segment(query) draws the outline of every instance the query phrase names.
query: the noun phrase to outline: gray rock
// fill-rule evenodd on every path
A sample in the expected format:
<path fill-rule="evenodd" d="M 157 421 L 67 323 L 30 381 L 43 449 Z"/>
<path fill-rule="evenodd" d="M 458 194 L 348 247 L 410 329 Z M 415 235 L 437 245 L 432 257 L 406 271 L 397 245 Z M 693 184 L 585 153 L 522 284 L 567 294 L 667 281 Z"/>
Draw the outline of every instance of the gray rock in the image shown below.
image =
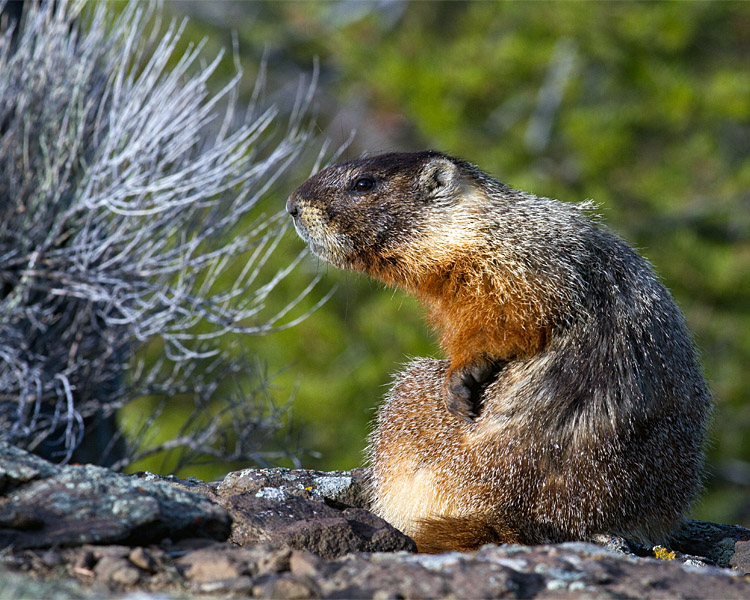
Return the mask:
<path fill-rule="evenodd" d="M 306 499 L 294 496 L 272 498 L 263 494 L 259 496 L 245 493 L 222 499 L 222 505 L 233 515 L 233 526 L 230 540 L 241 547 L 267 541 L 274 545 L 310 551 L 324 558 L 330 558 L 352 552 L 365 552 L 406 550 L 417 551 L 412 540 L 369 511 L 357 508 L 346 508 L 342 510 L 329 506 L 325 502 Z"/>
<path fill-rule="evenodd" d="M 670 598 L 704 597 L 745 598 L 750 591 L 750 584 L 739 573 L 711 567 L 687 568 L 681 563 L 642 558 L 613 552 L 591 544 L 576 543 L 545 546 L 487 546 L 475 553 L 449 553 L 438 555 L 408 555 L 401 553 L 362 555 L 349 555 L 331 562 L 335 570 L 324 579 L 321 588 L 325 598 L 367 597 L 400 598 L 432 597 L 437 598 L 475 597 L 548 598 L 609 598 L 613 597 Z"/>
<path fill-rule="evenodd" d="M 216 500 L 218 497 L 216 490 L 220 482 L 204 482 L 192 477 L 185 479 L 179 478 L 173 475 L 164 476 L 145 471 L 132 474 L 131 476 L 148 482 L 162 482 L 167 483 L 176 488 L 189 492 L 203 495 L 212 500 Z"/>
<path fill-rule="evenodd" d="M 296 469 L 272 469 L 248 469 L 228 474 L 216 487 L 217 501 L 233 516 L 232 542 L 242 546 L 266 541 L 277 546 L 306 550 L 326 558 L 330 558 L 352 552 L 416 550 L 414 542 L 384 521 L 361 507 L 369 505 L 368 475 L 365 469 L 343 472 L 324 472 Z"/>
<path fill-rule="evenodd" d="M 685 554 L 694 555 L 707 558 L 710 563 L 722 567 L 729 567 L 734 556 L 737 543 L 750 541 L 750 530 L 737 526 L 725 525 L 693 520 L 687 520 L 683 525 L 674 535 L 670 543 L 672 549 Z"/>
<path fill-rule="evenodd" d="M 229 497 L 246 493 L 268 498 L 297 497 L 312 499 L 324 499 L 353 507 L 368 509 L 370 505 L 369 482 L 368 469 L 359 468 L 349 471 L 338 471 L 326 472 L 298 469 L 271 468 L 273 469 L 247 469 L 230 473 L 216 486 L 216 493 L 221 497 Z"/>
<path fill-rule="evenodd" d="M 60 468 L 39 457 L 14 447 L 4 442 L 0 442 L 0 493 L 6 494 L 19 485 L 43 477 L 49 477 L 58 473 Z"/>
<path fill-rule="evenodd" d="M 322 598 L 370 597 L 380 599 L 483 597 L 537 598 L 696 597 L 750 598 L 750 531 L 737 527 L 691 521 L 676 533 L 670 547 L 644 548 L 623 539 L 604 535 L 598 544 L 574 543 L 532 547 L 513 545 L 487 546 L 473 553 L 413 554 L 413 542 L 366 510 L 368 496 L 366 471 L 323 473 L 314 471 L 274 469 L 238 471 L 217 484 L 147 474 L 124 476 L 93 466 L 59 467 L 0 444 L 0 546 L 0 597 L 121 598 L 144 600 L 215 597 Z M 229 541 L 222 541 L 230 532 L 230 515 L 234 520 Z"/>
<path fill-rule="evenodd" d="M 0 499 L 0 545 L 24 548 L 77 545 L 88 543 L 147 543 L 169 537 L 208 537 L 216 539 L 227 539 L 232 521 L 226 511 L 202 495 L 191 493 L 161 481 L 144 481 L 92 465 L 57 467 L 2 444 L 0 454 L 7 483 L 11 483 L 10 492 Z"/>
<path fill-rule="evenodd" d="M 750 541 L 746 540 L 741 540 L 736 542 L 735 542 L 733 555 L 730 560 L 729 565 L 734 568 L 742 572 L 746 575 L 750 575 Z"/>

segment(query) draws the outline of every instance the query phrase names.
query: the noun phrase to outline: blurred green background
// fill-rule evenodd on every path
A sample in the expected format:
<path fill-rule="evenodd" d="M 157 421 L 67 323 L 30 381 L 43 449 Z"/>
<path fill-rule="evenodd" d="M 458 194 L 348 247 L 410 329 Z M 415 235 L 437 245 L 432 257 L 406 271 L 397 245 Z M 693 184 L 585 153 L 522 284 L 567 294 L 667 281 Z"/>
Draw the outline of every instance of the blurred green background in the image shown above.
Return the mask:
<path fill-rule="evenodd" d="M 750 525 L 750 290 L 750 3 L 715 2 L 611 3 L 342 1 L 338 2 L 167 2 L 167 15 L 190 17 L 186 39 L 208 38 L 208 51 L 231 47 L 235 31 L 249 95 L 261 56 L 268 62 L 268 101 L 290 105 L 301 74 L 310 73 L 317 59 L 320 71 L 316 104 L 318 134 L 338 144 L 358 130 L 344 158 L 371 152 L 437 149 L 468 159 L 513 187 L 567 201 L 596 200 L 607 225 L 635 245 L 651 261 L 680 304 L 693 331 L 717 405 L 709 456 L 708 491 L 693 513 L 694 517 Z M 291 398 L 296 436 L 311 453 L 302 459 L 308 468 L 347 469 L 362 464 L 367 430 L 392 373 L 410 356 L 440 355 L 419 307 L 411 298 L 351 273 L 341 272 L 311 257 L 282 285 L 282 301 L 296 295 L 316 273 L 324 274 L 324 285 L 306 301 L 311 305 L 331 286 L 338 286 L 331 300 L 302 324 L 282 333 L 247 340 L 247 349 L 265 363 L 272 378 L 271 396 L 281 404 Z M 271 200 L 267 210 L 282 208 L 287 195 L 309 175 L 309 165 L 281 186 L 283 194 Z M 291 230 L 275 260 L 285 265 L 303 246 Z M 228 468 L 219 466 L 213 471 L 191 471 L 182 475 L 222 476 Z"/>

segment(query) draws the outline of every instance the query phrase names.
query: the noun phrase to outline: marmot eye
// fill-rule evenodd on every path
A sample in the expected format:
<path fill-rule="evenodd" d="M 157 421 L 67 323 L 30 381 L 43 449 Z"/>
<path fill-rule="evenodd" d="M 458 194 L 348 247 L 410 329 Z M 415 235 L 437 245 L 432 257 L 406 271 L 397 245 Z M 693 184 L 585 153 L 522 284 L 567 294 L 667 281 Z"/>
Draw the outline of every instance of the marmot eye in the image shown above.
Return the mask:
<path fill-rule="evenodd" d="M 362 177 L 357 179 L 356 179 L 353 186 L 353 190 L 359 192 L 365 192 L 370 190 L 374 188 L 375 184 L 375 180 L 370 177 Z"/>

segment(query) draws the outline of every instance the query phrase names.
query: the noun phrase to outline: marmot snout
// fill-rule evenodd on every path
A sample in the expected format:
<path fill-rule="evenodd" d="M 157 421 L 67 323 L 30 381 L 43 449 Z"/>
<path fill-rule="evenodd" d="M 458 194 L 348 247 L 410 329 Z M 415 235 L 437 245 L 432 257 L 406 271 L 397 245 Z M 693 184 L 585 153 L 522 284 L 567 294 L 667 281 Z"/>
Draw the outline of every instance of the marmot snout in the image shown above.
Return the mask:
<path fill-rule="evenodd" d="M 287 208 L 299 233 L 317 255 L 339 267 L 358 270 L 415 294 L 427 306 L 431 323 L 438 330 L 448 361 L 424 360 L 413 362 L 397 379 L 380 412 L 370 449 L 374 475 L 376 512 L 416 539 L 421 550 L 467 549 L 489 541 L 539 542 L 589 538 L 598 533 L 614 533 L 654 541 L 661 540 L 681 517 L 699 488 L 705 427 L 711 403 L 682 315 L 647 263 L 626 244 L 587 216 L 588 205 L 572 205 L 515 191 L 467 163 L 437 152 L 380 155 L 329 167 L 308 180 L 288 199 Z"/>

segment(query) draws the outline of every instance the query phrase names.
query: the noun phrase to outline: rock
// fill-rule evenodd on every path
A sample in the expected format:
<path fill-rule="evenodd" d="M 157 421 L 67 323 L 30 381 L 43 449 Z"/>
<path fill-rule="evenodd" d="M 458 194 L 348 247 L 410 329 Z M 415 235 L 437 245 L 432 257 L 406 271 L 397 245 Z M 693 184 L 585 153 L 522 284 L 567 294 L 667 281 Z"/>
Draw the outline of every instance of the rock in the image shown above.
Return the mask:
<path fill-rule="evenodd" d="M 244 576 L 255 576 L 263 573 L 262 565 L 268 561 L 268 557 L 278 553 L 278 549 L 268 545 L 259 545 L 248 548 L 242 548 L 226 543 L 215 543 L 209 546 L 199 549 L 178 554 L 174 562 L 178 572 L 189 582 L 193 584 L 202 584 L 213 581 L 226 580 Z"/>
<path fill-rule="evenodd" d="M 296 575 L 312 577 L 322 571 L 325 564 L 323 560 L 316 555 L 306 551 L 296 550 L 291 552 L 288 562 L 289 570 Z"/>
<path fill-rule="evenodd" d="M 158 568 L 158 562 L 150 551 L 145 549 L 142 547 L 136 547 L 131 550 L 128 556 L 128 560 L 133 564 L 143 570 L 152 573 L 156 572 Z"/>
<path fill-rule="evenodd" d="M 686 567 L 678 562 L 667 562 L 616 553 L 592 544 L 570 543 L 556 545 L 531 547 L 510 545 L 485 547 L 475 553 L 454 552 L 436 555 L 393 553 L 368 555 L 350 555 L 335 560 L 331 564 L 336 570 L 325 578 L 321 587 L 324 597 L 440 598 L 475 597 L 547 598 L 610 597 L 674 598 L 699 597 L 743 598 L 750 590 L 750 584 L 739 573 L 712 567 Z"/>
<path fill-rule="evenodd" d="M 89 571 L 93 574 L 92 570 L 98 558 L 95 556 L 93 551 L 84 547 L 80 553 L 77 556 L 73 562 L 74 571 Z"/>
<path fill-rule="evenodd" d="M 288 548 L 283 548 L 276 551 L 272 551 L 259 562 L 259 574 L 278 573 L 290 570 L 290 558 L 293 552 Z"/>
<path fill-rule="evenodd" d="M 184 479 L 171 475 L 165 476 L 152 473 L 147 471 L 133 473 L 131 476 L 148 482 L 164 482 L 169 484 L 174 487 L 191 493 L 200 494 L 212 500 L 216 500 L 218 498 L 216 489 L 220 482 L 204 482 L 195 478 L 191 477 Z"/>
<path fill-rule="evenodd" d="M 262 598 L 290 600 L 299 600 L 319 598 L 323 597 L 319 586 L 313 581 L 306 578 L 292 575 L 285 575 L 273 579 L 261 585 L 253 588 L 253 595 Z"/>
<path fill-rule="evenodd" d="M 131 586 L 137 583 L 141 578 L 141 572 L 126 559 L 112 556 L 103 556 L 96 564 L 94 571 L 96 577 L 105 581 L 126 586 Z"/>
<path fill-rule="evenodd" d="M 233 517 L 232 541 L 240 546 L 264 541 L 280 546 L 306 550 L 327 558 L 355 551 L 363 552 L 417 550 L 411 540 L 386 522 L 361 507 L 369 505 L 369 480 L 365 468 L 347 472 L 323 472 L 307 470 L 273 469 L 248 469 L 228 474 L 216 487 L 217 500 Z"/>
<path fill-rule="evenodd" d="M 729 567 L 735 552 L 735 547 L 738 541 L 750 541 L 750 530 L 737 526 L 717 524 L 702 521 L 686 520 L 682 527 L 675 533 L 670 543 L 672 549 L 682 553 L 704 557 L 712 564 L 723 567 Z"/>
<path fill-rule="evenodd" d="M 0 465 L 6 488 L 6 495 L 0 499 L 0 546 L 12 545 L 21 548 L 79 545 L 87 543 L 147 543 L 168 537 L 177 538 L 189 536 L 227 539 L 232 522 L 226 511 L 202 495 L 185 491 L 162 481 L 144 481 L 92 465 L 57 467 L 4 444 L 0 444 Z"/>
<path fill-rule="evenodd" d="M 292 496 L 311 499 L 321 498 L 349 506 L 368 509 L 370 505 L 369 478 L 367 469 L 360 468 L 349 471 L 339 471 L 325 472 L 310 470 L 275 468 L 271 469 L 248 469 L 230 473 L 217 485 L 216 492 L 220 497 L 229 497 L 246 493 L 271 498 L 275 496 L 279 498 Z"/>
<path fill-rule="evenodd" d="M 269 542 L 274 545 L 307 550 L 325 558 L 330 558 L 352 552 L 363 552 L 404 550 L 417 551 L 412 540 L 375 515 L 363 509 L 349 508 L 342 510 L 328 506 L 325 502 L 308 500 L 294 496 L 284 497 L 283 493 L 278 498 L 260 497 L 247 494 L 239 494 L 222 500 L 222 504 L 233 516 L 233 526 L 230 541 L 242 546 L 263 542 Z"/>
<path fill-rule="evenodd" d="M 645 548 L 622 538 L 603 536 L 595 544 L 575 543 L 541 546 L 489 545 L 473 553 L 414 554 L 411 540 L 362 507 L 367 506 L 367 479 L 365 471 L 329 473 L 281 469 L 245 470 L 230 474 L 223 482 L 209 483 L 143 473 L 136 476 L 119 475 L 94 466 L 59 467 L 15 449 L 0 446 L 0 597 L 164 599 L 171 597 L 207 598 L 214 597 L 319 598 L 373 597 L 381 600 L 430 597 L 589 598 L 615 597 L 672 598 L 697 597 L 750 598 L 750 530 L 739 527 L 689 521 L 678 531 L 669 547 Z"/>
<path fill-rule="evenodd" d="M 186 579 L 200 584 L 210 581 L 232 579 L 240 577 L 243 573 L 243 569 L 232 561 L 228 555 L 217 552 L 212 553 L 205 551 L 199 551 L 192 554 L 188 560 L 180 559 L 189 566 L 182 572 Z"/>
<path fill-rule="evenodd" d="M 746 575 L 750 575 L 750 541 L 746 540 L 740 540 L 735 543 L 734 548 L 734 553 L 729 562 L 730 566 L 734 567 Z"/>
<path fill-rule="evenodd" d="M 4 442 L 0 442 L 0 493 L 6 494 L 19 485 L 43 477 L 49 477 L 58 473 L 60 468 L 37 456 L 16 448 Z"/>

